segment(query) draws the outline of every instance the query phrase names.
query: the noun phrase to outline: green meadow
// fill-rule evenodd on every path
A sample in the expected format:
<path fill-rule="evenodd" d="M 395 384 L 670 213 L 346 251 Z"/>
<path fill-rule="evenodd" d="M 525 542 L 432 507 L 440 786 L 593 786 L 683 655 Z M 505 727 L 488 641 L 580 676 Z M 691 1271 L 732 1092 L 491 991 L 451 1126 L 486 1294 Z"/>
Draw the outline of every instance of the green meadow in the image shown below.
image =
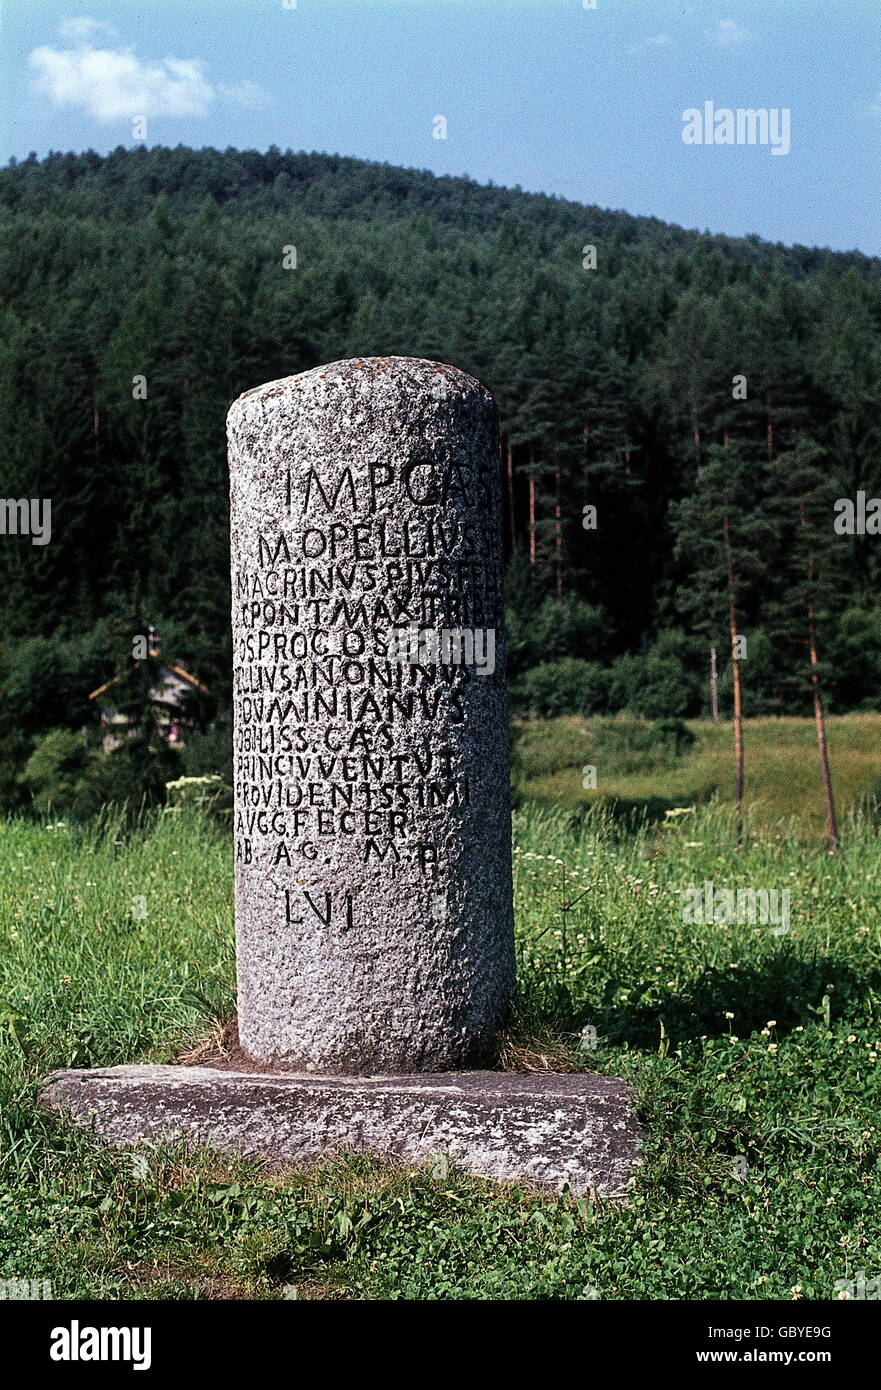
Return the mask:
<path fill-rule="evenodd" d="M 218 1040 L 234 1009 L 232 858 L 228 832 L 201 812 L 185 808 L 126 823 L 109 812 L 91 828 L 13 818 L 0 823 L 0 1278 L 50 1280 L 54 1298 L 540 1300 L 834 1299 L 837 1281 L 881 1275 L 881 843 L 870 796 L 881 771 L 880 716 L 830 720 L 833 773 L 842 813 L 842 850 L 832 857 L 823 848 L 819 783 L 809 721 L 753 721 L 747 726 L 747 814 L 739 849 L 725 797 L 730 775 L 730 726 L 692 725 L 697 742 L 679 756 L 637 747 L 639 736 L 570 720 L 515 730 L 514 872 L 519 984 L 510 1026 L 500 1041 L 498 1066 L 520 1070 L 587 1069 L 625 1076 L 636 1092 L 646 1136 L 644 1159 L 627 1202 L 612 1204 L 477 1181 L 440 1160 L 406 1171 L 349 1153 L 280 1177 L 252 1164 L 174 1148 L 113 1151 L 43 1114 L 35 1102 L 42 1078 L 52 1069 L 180 1058 Z M 684 922 L 684 891 L 709 881 L 718 887 L 789 890 L 788 930 L 757 922 Z M 597 792 L 583 791 L 580 770 L 597 766 Z"/>
<path fill-rule="evenodd" d="M 696 739 L 690 749 L 677 756 L 639 745 L 645 724 L 632 718 L 568 718 L 537 720 L 513 728 L 515 785 L 521 798 L 583 810 L 599 802 L 619 816 L 662 817 L 666 811 L 684 806 L 730 801 L 733 787 L 733 730 L 730 722 L 684 721 Z M 824 817 L 815 728 L 813 720 L 785 717 L 747 720 L 745 727 L 745 801 L 754 824 L 770 832 L 789 819 L 806 839 L 823 837 Z M 881 792 L 881 714 L 858 714 L 826 719 L 834 793 L 839 810 L 854 809 Z M 583 767 L 596 767 L 596 790 L 583 788 Z"/>

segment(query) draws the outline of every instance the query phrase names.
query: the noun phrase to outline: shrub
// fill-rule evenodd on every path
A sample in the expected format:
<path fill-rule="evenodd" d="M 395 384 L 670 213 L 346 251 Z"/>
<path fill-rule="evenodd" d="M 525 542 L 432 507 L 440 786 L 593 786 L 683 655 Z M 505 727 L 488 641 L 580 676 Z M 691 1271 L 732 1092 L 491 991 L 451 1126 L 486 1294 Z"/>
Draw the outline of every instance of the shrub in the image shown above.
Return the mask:
<path fill-rule="evenodd" d="M 77 733 L 63 729 L 54 729 L 37 741 L 18 780 L 30 794 L 33 809 L 39 814 L 62 813 L 78 821 L 94 816 L 105 804 L 128 805 L 131 809 L 165 803 L 165 784 L 174 778 L 180 770 L 179 755 L 163 743 L 152 746 L 142 739 L 130 739 L 113 751 L 105 751 L 94 743 L 95 734 Z"/>
<path fill-rule="evenodd" d="M 700 710 L 703 684 L 699 674 L 699 651 L 692 640 L 679 633 L 664 633 L 645 654 L 620 656 L 614 663 L 609 674 L 609 706 L 614 711 L 625 710 L 646 719 L 679 718 L 697 714 Z"/>
<path fill-rule="evenodd" d="M 50 731 L 36 743 L 17 780 L 29 792 L 34 810 L 41 814 L 55 812 L 68 815 L 75 819 L 86 819 L 100 809 L 100 801 L 90 773 L 95 754 L 82 735 L 65 729 L 57 728 Z"/>
<path fill-rule="evenodd" d="M 602 608 L 587 603 L 573 594 L 562 598 L 546 597 L 540 602 L 525 606 L 510 604 L 506 611 L 509 677 L 513 680 L 537 665 L 572 658 L 585 662 L 598 660 L 608 654 L 611 624 L 607 614 Z"/>
<path fill-rule="evenodd" d="M 570 657 L 558 661 L 542 663 L 528 671 L 512 687 L 512 703 L 515 708 L 533 717 L 548 718 L 573 714 L 584 715 L 602 712 L 606 709 L 608 700 L 608 674 L 599 663 Z"/>

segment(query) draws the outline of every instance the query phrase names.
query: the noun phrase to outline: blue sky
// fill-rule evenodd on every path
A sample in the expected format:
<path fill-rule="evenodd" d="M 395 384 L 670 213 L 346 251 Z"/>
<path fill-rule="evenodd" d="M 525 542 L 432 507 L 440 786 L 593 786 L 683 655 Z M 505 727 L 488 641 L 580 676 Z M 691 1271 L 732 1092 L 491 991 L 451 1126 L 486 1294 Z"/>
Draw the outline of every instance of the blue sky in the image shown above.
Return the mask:
<path fill-rule="evenodd" d="M 736 0 L 596 0 L 596 9 L 584 9 L 583 0 L 299 0 L 290 8 L 275 0 L 0 0 L 0 79 L 3 93 L 0 157 L 135 144 L 132 120 L 146 117 L 146 143 L 266 149 L 267 145 L 333 152 L 546 192 L 711 231 L 881 253 L 881 0 Z M 708 101 L 717 107 L 791 110 L 791 151 L 776 157 L 767 145 L 685 145 L 682 112 Z M 446 139 L 433 138 L 437 115 L 447 121 Z"/>

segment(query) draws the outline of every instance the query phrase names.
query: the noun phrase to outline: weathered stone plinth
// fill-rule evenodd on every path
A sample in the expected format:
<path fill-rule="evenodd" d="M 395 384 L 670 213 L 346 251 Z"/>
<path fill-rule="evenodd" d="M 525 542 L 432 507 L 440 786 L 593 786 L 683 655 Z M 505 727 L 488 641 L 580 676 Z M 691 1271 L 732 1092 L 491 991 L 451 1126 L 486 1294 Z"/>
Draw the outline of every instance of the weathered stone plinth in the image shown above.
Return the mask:
<path fill-rule="evenodd" d="M 487 1072 L 401 1075 L 390 1077 L 328 1077 L 223 1071 L 204 1067 L 166 1066 L 122 1066 L 105 1069 L 61 1071 L 50 1075 L 41 1102 L 81 1125 L 93 1125 L 97 1134 L 115 1145 L 184 1140 L 240 1155 L 266 1158 L 282 1168 L 348 1149 L 413 1165 L 444 1153 L 474 1176 L 524 1182 L 541 1188 L 622 1197 L 639 1154 L 640 1130 L 633 1114 L 630 1089 L 618 1079 L 595 1075 L 517 1075 Z"/>

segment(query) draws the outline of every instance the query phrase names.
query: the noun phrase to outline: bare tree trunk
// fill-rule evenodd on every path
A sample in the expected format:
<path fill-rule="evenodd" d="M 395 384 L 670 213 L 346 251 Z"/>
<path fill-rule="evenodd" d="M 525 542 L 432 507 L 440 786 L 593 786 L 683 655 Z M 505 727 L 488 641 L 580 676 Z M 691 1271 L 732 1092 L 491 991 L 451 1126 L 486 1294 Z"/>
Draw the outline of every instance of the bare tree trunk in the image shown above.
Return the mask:
<path fill-rule="evenodd" d="M 733 709 L 735 756 L 735 809 L 739 813 L 742 809 L 744 782 L 744 751 L 741 674 L 739 657 L 734 656 L 737 646 L 736 612 L 733 602 L 729 607 L 729 623 L 732 645 Z"/>
<path fill-rule="evenodd" d="M 562 595 L 562 542 L 561 519 L 560 484 L 560 472 L 558 468 L 555 472 L 555 560 L 556 594 L 559 599 Z"/>
<path fill-rule="evenodd" d="M 536 562 L 536 486 L 534 472 L 534 457 L 532 445 L 530 447 L 529 505 L 529 552 L 530 564 L 534 566 Z"/>
<path fill-rule="evenodd" d="M 516 550 L 516 537 L 514 503 L 513 460 L 513 453 L 510 436 L 506 436 L 506 466 L 508 490 L 508 503 L 510 532 L 512 555 Z"/>
<path fill-rule="evenodd" d="M 734 571 L 729 522 L 726 516 L 723 524 L 727 575 L 729 627 L 731 646 L 733 689 L 733 710 L 735 765 L 735 784 L 734 801 L 736 820 L 736 840 L 739 845 L 741 837 L 741 821 L 744 781 L 744 752 L 741 675 L 738 648 L 737 616 L 734 594 Z"/>
<path fill-rule="evenodd" d="M 808 630 L 813 702 L 819 756 L 823 786 L 828 843 L 831 850 L 837 851 L 840 842 L 830 772 L 822 697 L 818 669 L 818 660 L 816 646 L 815 616 L 813 608 L 809 606 L 808 613 Z"/>
<path fill-rule="evenodd" d="M 718 680 L 717 651 L 716 647 L 712 646 L 711 651 L 711 673 L 710 678 L 711 700 L 711 712 L 713 723 L 719 722 Z"/>
<path fill-rule="evenodd" d="M 823 788 L 828 842 L 830 850 L 837 851 L 840 843 L 829 764 L 824 714 L 818 664 L 816 633 L 816 616 L 811 597 L 814 567 L 813 557 L 809 556 L 807 564 L 808 590 L 807 620 L 809 657 L 811 672 L 811 684 L 818 750 Z M 799 503 L 799 521 L 802 528 L 807 525 L 803 502 Z"/>

